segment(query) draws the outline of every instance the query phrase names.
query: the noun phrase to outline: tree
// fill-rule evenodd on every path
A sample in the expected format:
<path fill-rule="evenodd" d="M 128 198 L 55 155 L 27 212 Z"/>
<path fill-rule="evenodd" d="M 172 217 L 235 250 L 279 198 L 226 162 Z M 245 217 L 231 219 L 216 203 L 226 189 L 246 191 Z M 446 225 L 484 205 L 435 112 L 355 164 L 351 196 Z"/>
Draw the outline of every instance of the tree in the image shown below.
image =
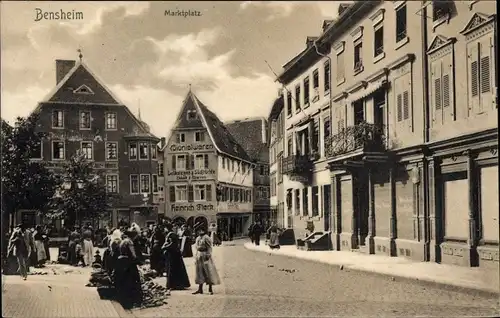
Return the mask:
<path fill-rule="evenodd" d="M 72 226 L 80 222 L 84 219 L 94 219 L 99 217 L 110 208 L 115 198 L 107 193 L 105 184 L 102 177 L 94 171 L 92 162 L 85 159 L 85 155 L 78 151 L 68 162 L 64 167 L 64 171 L 61 175 L 57 193 L 54 197 L 52 204 L 53 210 L 47 216 L 51 218 L 64 218 L 66 226 Z"/>
<path fill-rule="evenodd" d="M 49 209 L 51 200 L 54 194 L 57 181 L 53 174 L 49 172 L 42 161 L 31 160 L 36 151 L 41 151 L 41 141 L 46 135 L 38 131 L 37 126 L 38 114 L 35 113 L 27 117 L 18 117 L 14 127 L 10 126 L 3 119 L 1 127 L 1 136 L 2 158 L 1 164 L 2 178 L 2 223 L 7 226 L 9 223 L 10 216 L 15 214 L 20 209 L 33 209 L 43 213 Z"/>

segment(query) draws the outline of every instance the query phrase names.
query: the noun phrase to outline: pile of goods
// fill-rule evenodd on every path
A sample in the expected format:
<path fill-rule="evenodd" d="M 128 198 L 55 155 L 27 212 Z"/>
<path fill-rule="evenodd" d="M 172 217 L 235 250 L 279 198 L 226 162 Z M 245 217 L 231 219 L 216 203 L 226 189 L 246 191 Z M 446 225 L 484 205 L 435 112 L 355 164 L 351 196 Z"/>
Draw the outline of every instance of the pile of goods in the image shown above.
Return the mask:
<path fill-rule="evenodd" d="M 141 285 L 143 297 L 142 307 L 146 308 L 155 307 L 161 306 L 167 303 L 166 287 L 159 284 L 150 280 L 146 281 L 141 280 Z"/>
<path fill-rule="evenodd" d="M 156 271 L 149 269 L 146 265 L 139 268 L 141 280 L 141 286 L 143 297 L 142 307 L 144 308 L 157 307 L 166 304 L 166 287 L 155 282 L 153 280 L 157 275 Z M 113 284 L 112 279 L 105 270 L 99 268 L 94 270 L 91 274 L 87 287 L 96 287 L 99 294 L 102 299 L 113 299 L 115 296 L 115 290 Z"/>

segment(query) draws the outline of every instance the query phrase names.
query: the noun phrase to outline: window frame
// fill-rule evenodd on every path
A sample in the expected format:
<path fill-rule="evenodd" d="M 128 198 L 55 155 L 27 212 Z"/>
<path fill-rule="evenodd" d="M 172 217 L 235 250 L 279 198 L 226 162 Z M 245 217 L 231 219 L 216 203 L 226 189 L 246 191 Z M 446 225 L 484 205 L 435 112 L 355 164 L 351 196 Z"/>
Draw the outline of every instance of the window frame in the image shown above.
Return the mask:
<path fill-rule="evenodd" d="M 118 142 L 114 141 L 106 141 L 105 146 L 105 161 L 118 161 L 119 156 L 118 145 L 119 147 Z M 108 157 L 109 151 L 108 153 L 109 145 L 112 144 L 116 145 L 116 158 L 110 158 Z"/>
<path fill-rule="evenodd" d="M 301 101 L 301 84 L 299 83 L 295 85 L 295 113 L 299 113 L 300 112 L 302 108 Z"/>
<path fill-rule="evenodd" d="M 189 202 L 188 187 L 189 186 L 184 184 L 182 185 L 174 185 L 175 193 L 175 202 L 180 202 L 182 203 Z M 182 192 L 180 191 L 185 191 L 185 200 L 178 198 L 178 193 Z"/>
<path fill-rule="evenodd" d="M 303 96 L 303 100 L 304 108 L 310 107 L 309 106 L 311 101 L 310 96 L 311 85 L 309 76 L 306 76 L 303 80 L 304 91 Z"/>
<path fill-rule="evenodd" d="M 205 132 L 203 131 L 196 131 L 195 134 L 195 142 L 205 142 Z M 202 137 L 203 138 L 198 138 L 198 137 Z"/>
<path fill-rule="evenodd" d="M 143 161 L 149 160 L 149 154 L 150 150 L 149 143 L 147 142 L 138 142 L 138 160 Z M 145 153 L 145 157 L 142 157 L 142 150 L 141 150 L 144 145 L 146 148 Z"/>
<path fill-rule="evenodd" d="M 189 158 L 187 154 L 176 154 L 175 157 L 176 166 L 175 167 L 175 171 L 186 171 L 188 166 L 188 162 Z M 184 160 L 185 165 L 184 166 L 181 170 L 179 167 L 179 159 L 181 156 Z"/>
<path fill-rule="evenodd" d="M 94 151 L 93 142 L 91 141 L 81 141 L 80 144 L 80 150 L 85 154 L 85 158 L 86 160 L 93 161 L 94 159 Z M 91 145 L 90 150 L 90 154 L 91 154 L 90 158 L 88 158 L 84 150 L 83 144 L 89 144 Z"/>
<path fill-rule="evenodd" d="M 396 19 L 396 43 L 397 45 L 405 41 L 408 37 L 408 14 L 407 7 L 406 3 L 402 3 L 400 6 L 395 9 Z M 404 10 L 404 25 L 403 22 L 398 20 L 403 18 L 403 15 L 399 12 L 403 12 Z"/>
<path fill-rule="evenodd" d="M 65 127 L 65 115 L 64 110 L 56 109 L 54 110 L 52 110 L 52 119 L 51 117 L 52 124 L 51 122 L 52 127 L 50 128 L 55 129 L 64 129 Z M 56 124 L 59 124 L 59 114 L 61 114 L 61 125 L 54 125 L 54 114 L 57 113 L 57 117 Z"/>
<path fill-rule="evenodd" d="M 106 174 L 106 192 L 109 193 L 119 193 L 119 174 L 115 173 L 108 173 L 110 174 Z M 112 177 L 116 177 L 116 191 L 109 191 L 109 178 Z"/>
<path fill-rule="evenodd" d="M 140 194 L 140 179 L 139 174 L 131 174 L 130 173 L 129 178 L 130 194 Z M 134 189 L 133 184 L 134 178 L 132 177 L 136 177 L 135 181 L 137 182 L 137 192 L 134 192 L 133 189 Z"/>
<path fill-rule="evenodd" d="M 159 183 L 158 174 L 151 174 L 151 190 L 153 194 L 157 194 L 160 193 L 159 187 Z M 155 184 L 156 186 L 156 192 L 155 189 Z"/>
<path fill-rule="evenodd" d="M 176 143 L 177 143 L 181 144 L 186 143 L 186 134 L 181 132 L 180 133 L 176 133 Z"/>
<path fill-rule="evenodd" d="M 163 162 L 159 162 L 157 168 L 158 173 L 157 171 L 158 178 L 159 177 L 163 177 L 164 175 L 164 164 Z"/>
<path fill-rule="evenodd" d="M 151 175 L 149 174 L 139 174 L 139 188 L 140 194 L 146 193 L 150 194 L 152 189 L 151 186 Z M 148 191 L 143 191 L 143 183 L 142 178 L 143 176 L 148 178 Z"/>
<path fill-rule="evenodd" d="M 91 117 L 92 119 L 91 111 L 89 110 L 80 110 L 79 113 L 79 130 L 91 130 L 91 125 L 92 127 L 91 121 L 92 123 Z M 88 118 L 86 119 L 88 122 L 88 127 L 84 127 L 83 124 L 84 124 L 83 119 L 84 119 L 82 115 L 87 114 Z"/>
<path fill-rule="evenodd" d="M 328 59 L 324 62 L 323 66 L 324 86 L 324 95 L 326 95 L 330 93 L 331 89 L 331 64 L 329 59 Z"/>
<path fill-rule="evenodd" d="M 206 202 L 207 200 L 207 185 L 205 184 L 193 184 L 193 201 L 196 202 Z M 204 198 L 202 200 L 201 195 L 203 193 Z M 199 197 L 198 195 L 199 193 Z"/>
<path fill-rule="evenodd" d="M 107 111 L 109 112 L 105 112 L 105 121 L 106 119 L 105 126 L 105 130 L 108 131 L 115 131 L 118 129 L 117 120 L 117 112 L 113 112 Z M 110 128 L 109 124 L 108 126 L 109 121 L 109 117 L 110 115 L 114 115 L 114 128 Z"/>
<path fill-rule="evenodd" d="M 66 152 L 65 141 L 63 140 L 52 140 L 51 143 L 51 156 L 52 160 L 65 160 L 66 158 Z M 56 143 L 60 143 L 64 146 L 62 147 L 63 151 L 63 157 L 61 158 L 55 158 L 54 155 L 54 144 Z"/>
<path fill-rule="evenodd" d="M 293 101 L 292 92 L 288 90 L 287 91 L 287 116 L 289 117 L 293 115 Z"/>
<path fill-rule="evenodd" d="M 129 147 L 129 154 L 128 152 L 129 158 L 129 160 L 138 160 L 138 143 L 136 142 L 129 142 L 128 149 Z M 135 147 L 135 155 L 136 156 L 132 157 L 133 150 L 132 152 L 133 146 L 132 148 L 133 144 Z"/>

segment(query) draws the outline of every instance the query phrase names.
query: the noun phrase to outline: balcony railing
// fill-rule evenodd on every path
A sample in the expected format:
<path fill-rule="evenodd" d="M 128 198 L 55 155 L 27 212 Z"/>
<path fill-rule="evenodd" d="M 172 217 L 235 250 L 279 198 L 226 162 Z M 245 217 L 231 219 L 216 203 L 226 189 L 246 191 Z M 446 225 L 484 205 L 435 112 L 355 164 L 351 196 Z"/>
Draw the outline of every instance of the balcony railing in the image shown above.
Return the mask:
<path fill-rule="evenodd" d="M 345 128 L 339 133 L 328 138 L 325 142 L 325 154 L 327 158 L 329 158 L 346 154 L 359 150 L 366 151 L 385 151 L 385 139 L 383 126 L 371 124 L 364 122 L 357 125 Z"/>
<path fill-rule="evenodd" d="M 313 162 L 311 156 L 312 155 L 292 155 L 283 159 L 283 173 L 289 175 L 300 175 L 311 171 L 312 166 Z"/>

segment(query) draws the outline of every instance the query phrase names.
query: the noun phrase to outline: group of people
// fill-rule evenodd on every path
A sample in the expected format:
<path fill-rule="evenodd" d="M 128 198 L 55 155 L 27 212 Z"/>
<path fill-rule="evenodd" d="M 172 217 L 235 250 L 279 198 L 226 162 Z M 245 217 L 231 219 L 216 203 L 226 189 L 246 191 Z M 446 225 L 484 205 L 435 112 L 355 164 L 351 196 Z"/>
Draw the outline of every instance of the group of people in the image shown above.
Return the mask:
<path fill-rule="evenodd" d="M 73 231 L 69 234 L 67 247 L 66 254 L 59 257 L 58 261 L 61 263 L 65 263 L 69 264 L 73 266 L 83 266 L 83 267 L 91 265 L 91 264 L 94 259 L 94 236 L 95 234 L 91 225 L 87 223 L 87 225 L 81 228 L 81 229 L 77 226 L 75 226 Z"/>
<path fill-rule="evenodd" d="M 150 234 L 141 230 L 137 225 L 133 224 L 130 228 L 110 230 L 109 235 L 105 238 L 107 247 L 102 259 L 103 267 L 111 277 L 117 292 L 117 299 L 125 309 L 138 305 L 142 302 L 142 294 L 140 277 L 138 265 L 144 264 L 146 256 L 145 249 L 149 252 L 150 263 L 151 269 L 155 271 L 158 276 L 166 277 L 167 296 L 174 290 L 182 290 L 190 288 L 191 286 L 183 258 L 195 256 L 195 282 L 199 288 L 192 294 L 203 294 L 203 285 L 208 285 L 208 293 L 213 294 L 213 285 L 220 285 L 220 279 L 211 256 L 213 243 L 210 237 L 203 228 L 199 227 L 197 231 L 197 236 L 193 243 L 192 231 L 185 225 L 179 227 L 169 222 L 163 222 L 152 229 Z M 196 254 L 193 255 L 192 244 L 195 244 Z"/>
<path fill-rule="evenodd" d="M 253 244 L 259 247 L 261 237 L 265 232 L 268 245 L 271 249 L 279 249 L 280 247 L 279 238 L 280 234 L 280 230 L 274 222 L 268 227 L 267 232 L 261 222 L 257 220 L 256 222 L 252 223 L 248 230 L 249 236 Z"/>
<path fill-rule="evenodd" d="M 34 228 L 28 229 L 21 223 L 15 226 L 9 238 L 7 250 L 7 262 L 6 266 L 7 272 L 11 271 L 13 265 L 17 260 L 17 271 L 24 280 L 26 281 L 30 266 L 37 267 L 35 268 L 43 267 L 45 262 L 50 259 L 49 246 L 49 240 L 47 230 L 47 228 L 42 228 L 42 226 L 38 225 Z"/>

